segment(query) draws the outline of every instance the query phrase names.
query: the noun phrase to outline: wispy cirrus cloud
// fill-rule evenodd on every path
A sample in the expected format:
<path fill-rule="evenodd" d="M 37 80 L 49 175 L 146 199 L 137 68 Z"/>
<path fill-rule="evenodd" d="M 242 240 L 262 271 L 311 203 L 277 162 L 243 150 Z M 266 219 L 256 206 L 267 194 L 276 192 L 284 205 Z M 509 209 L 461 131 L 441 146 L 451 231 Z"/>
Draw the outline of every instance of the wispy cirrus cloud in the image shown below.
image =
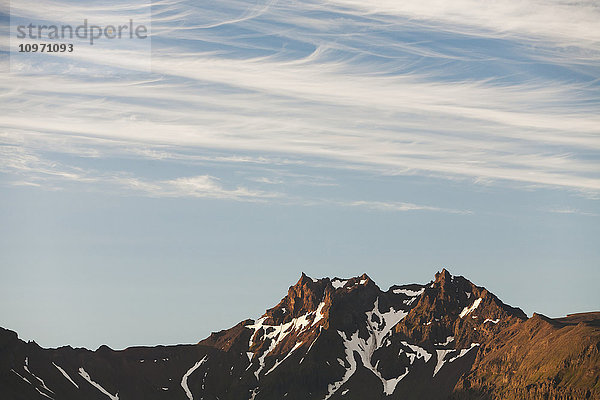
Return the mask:
<path fill-rule="evenodd" d="M 560 208 L 553 208 L 548 210 L 549 212 L 559 214 L 575 215 L 579 215 L 591 217 L 599 217 L 600 215 L 600 214 L 584 211 L 577 208 L 569 207 L 564 207 Z"/>
<path fill-rule="evenodd" d="M 3 140 L 29 148 L 50 149 L 103 158 L 117 156 L 176 160 L 193 165 L 198 162 L 256 164 L 268 169 L 278 165 L 312 165 L 324 174 L 332 170 L 352 170 L 381 175 L 406 175 L 455 179 L 487 185 L 542 186 L 594 195 L 600 191 L 598 163 L 600 144 L 600 88 L 593 76 L 600 68 L 598 9 L 592 2 L 480 2 L 465 0 L 451 3 L 335 0 L 328 2 L 265 1 L 249 6 L 246 2 L 226 1 L 217 5 L 179 1 L 155 1 L 153 20 L 153 75 L 137 73 L 139 55 L 132 51 L 114 51 L 83 48 L 63 59 L 65 63 L 91 65 L 130 71 L 131 75 L 102 74 L 95 78 L 77 73 L 60 77 L 13 75 L 0 76 L 2 114 Z M 58 1 L 33 7 L 26 1 L 14 12 L 59 18 L 65 2 Z M 202 182 L 166 182 L 157 190 L 202 193 Z M 104 7 L 78 7 L 70 17 L 108 13 Z"/>
<path fill-rule="evenodd" d="M 431 206 L 400 202 L 369 201 L 362 200 L 362 201 L 341 202 L 339 205 L 350 207 L 358 207 L 381 211 L 395 211 L 399 212 L 418 211 L 427 211 L 442 212 L 454 214 L 472 214 L 472 212 L 468 210 L 463 210 L 443 208 Z"/>
<path fill-rule="evenodd" d="M 13 176 L 9 183 L 13 185 L 59 188 L 65 184 L 74 183 L 82 185 L 89 190 L 106 190 L 128 194 L 155 197 L 194 198 L 209 198 L 242 201 L 258 201 L 280 197 L 281 193 L 253 190 L 243 186 L 232 186 L 226 187 L 219 178 L 207 174 L 201 175 L 176 177 L 169 179 L 144 178 L 125 173 L 121 171 L 101 171 L 77 167 L 68 164 L 49 161 L 36 154 L 15 146 L 0 146 L 0 153 L 2 157 L 0 164 L 0 172 Z"/>
<path fill-rule="evenodd" d="M 325 206 L 349 207 L 388 212 L 411 212 L 415 211 L 436 212 L 455 214 L 470 214 L 470 211 L 438 207 L 404 202 L 360 200 L 334 200 L 330 198 L 308 198 L 288 195 L 278 191 L 267 191 L 229 183 L 224 183 L 222 179 L 209 175 L 180 176 L 168 179 L 155 179 L 117 172 L 90 170 L 54 162 L 50 162 L 35 154 L 26 152 L 21 148 L 10 146 L 0 146 L 0 153 L 3 157 L 0 161 L 0 173 L 10 174 L 13 178 L 6 183 L 16 186 L 29 186 L 57 190 L 74 183 L 90 191 L 112 192 L 119 195 L 144 196 L 158 198 L 194 198 L 217 199 L 241 202 L 263 203 L 267 202 L 304 207 Z M 269 185 L 281 185 L 283 181 L 265 177 L 249 179 L 250 181 Z"/>
<path fill-rule="evenodd" d="M 351 13 L 361 10 L 367 15 L 383 15 L 408 18 L 428 23 L 437 28 L 446 29 L 457 33 L 481 36 L 497 36 L 502 38 L 513 36 L 541 40 L 549 40 L 561 45 L 588 46 L 598 46 L 600 42 L 600 29 L 597 22 L 600 11 L 597 3 L 593 1 L 572 2 L 556 0 L 545 1 L 531 0 L 516 2 L 505 0 L 486 2 L 475 0 L 461 0 L 450 2 L 438 0 L 411 0 L 400 2 L 392 0 L 376 0 L 368 3 L 356 0 L 333 0 L 329 2 L 346 9 Z"/>
<path fill-rule="evenodd" d="M 415 173 L 520 182 L 595 191 L 600 188 L 595 173 L 595 162 L 578 157 L 578 153 L 598 149 L 600 144 L 596 130 L 600 122 L 589 106 L 565 105 L 562 114 L 543 110 L 555 108 L 554 98 L 560 96 L 565 101 L 579 101 L 570 87 L 534 88 L 515 93 L 513 88 L 445 83 L 437 84 L 399 78 L 354 80 L 343 74 L 324 74 L 315 70 L 312 79 L 329 83 L 311 87 L 310 69 L 306 70 L 300 80 L 301 70 L 293 68 L 287 72 L 281 64 L 280 77 L 265 78 L 264 84 L 253 79 L 250 71 L 231 71 L 220 79 L 222 83 L 253 81 L 245 87 L 251 94 L 226 94 L 220 91 L 205 90 L 202 95 L 190 93 L 176 85 L 166 85 L 179 90 L 181 107 L 164 108 L 162 91 L 152 83 L 137 83 L 128 88 L 129 99 L 99 97 L 110 90 L 110 81 L 98 86 L 98 95 L 93 85 L 65 80 L 23 79 L 20 100 L 5 101 L 6 116 L 2 118 L 3 125 L 13 131 L 36 132 L 50 136 L 47 140 L 69 141 L 72 135 L 103 141 L 121 141 L 153 147 L 167 146 L 234 150 L 242 154 L 267 152 L 297 158 L 310 156 L 343 167 Z M 85 91 L 88 97 L 56 95 L 71 84 L 74 92 Z M 208 91 L 220 102 L 203 107 Z M 145 97 L 143 104 L 127 105 L 136 96 Z M 228 66 L 224 61 L 214 70 L 203 72 L 209 75 Z M 18 109 L 29 109 L 27 119 L 18 116 Z M 50 104 L 61 103 L 61 108 L 52 110 Z M 262 67 L 276 71 L 275 65 L 269 67 L 263 62 Z"/>
<path fill-rule="evenodd" d="M 249 202 L 261 201 L 281 197 L 280 193 L 254 190 L 241 186 L 230 188 L 225 188 L 220 179 L 209 175 L 200 175 L 198 176 L 188 176 L 165 180 L 151 181 L 136 178 L 118 177 L 114 177 L 110 181 L 120 186 L 138 193 L 139 194 L 155 197 L 192 198 L 205 198 L 222 199 Z"/>

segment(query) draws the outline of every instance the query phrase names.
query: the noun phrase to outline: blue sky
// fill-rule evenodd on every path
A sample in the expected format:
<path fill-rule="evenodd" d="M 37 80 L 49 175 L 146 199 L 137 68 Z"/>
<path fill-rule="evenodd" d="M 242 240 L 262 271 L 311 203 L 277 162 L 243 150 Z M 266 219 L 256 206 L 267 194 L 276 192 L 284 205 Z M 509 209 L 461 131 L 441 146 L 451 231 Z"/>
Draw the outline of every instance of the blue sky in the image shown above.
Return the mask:
<path fill-rule="evenodd" d="M 67 344 L 94 348 L 104 343 L 113 347 L 194 342 L 274 306 L 303 271 L 312 276 L 353 276 L 366 272 L 384 289 L 395 283 L 427 283 L 442 266 L 487 287 L 507 303 L 551 316 L 599 309 L 600 215 L 600 10 L 594 2 L 534 1 L 353 1 L 196 1 L 120 2 L 85 2 L 12 0 L 12 25 L 30 20 L 75 25 L 83 21 L 121 21 L 133 15 L 151 26 L 151 42 L 77 44 L 74 53 L 42 57 L 14 53 L 16 41 L 1 40 L 4 55 L 11 49 L 11 73 L 0 73 L 0 324 L 47 347 Z"/>

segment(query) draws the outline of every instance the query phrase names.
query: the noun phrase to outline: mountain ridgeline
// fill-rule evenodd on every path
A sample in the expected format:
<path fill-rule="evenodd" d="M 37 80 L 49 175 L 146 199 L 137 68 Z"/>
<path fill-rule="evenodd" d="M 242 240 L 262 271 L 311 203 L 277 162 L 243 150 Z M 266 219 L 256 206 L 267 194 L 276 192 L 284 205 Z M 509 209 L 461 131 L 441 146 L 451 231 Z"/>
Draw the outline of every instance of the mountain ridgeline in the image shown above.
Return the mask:
<path fill-rule="evenodd" d="M 505 304 L 486 289 L 442 269 L 431 283 L 394 286 L 384 292 L 366 275 L 349 279 L 313 279 L 303 274 L 282 300 L 257 320 L 246 320 L 229 329 L 214 333 L 195 345 L 136 347 L 116 351 L 104 346 L 95 351 L 67 346 L 55 349 L 43 349 L 35 343 L 21 341 L 14 332 L 0 328 L 0 397 L 4 400 L 50 399 L 59 400 L 195 400 L 270 400 L 485 399 L 600 399 L 600 312 L 571 315 L 560 319 L 552 319 L 536 314 L 528 319 L 523 311 Z"/>

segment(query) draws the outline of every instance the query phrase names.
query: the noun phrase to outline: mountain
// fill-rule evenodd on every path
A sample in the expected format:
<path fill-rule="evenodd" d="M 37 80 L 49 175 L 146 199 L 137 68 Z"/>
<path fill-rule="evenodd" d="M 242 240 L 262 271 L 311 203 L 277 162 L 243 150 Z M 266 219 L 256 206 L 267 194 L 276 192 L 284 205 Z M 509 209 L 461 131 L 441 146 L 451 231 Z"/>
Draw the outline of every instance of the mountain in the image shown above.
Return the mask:
<path fill-rule="evenodd" d="M 431 283 L 394 286 L 384 292 L 366 275 L 348 279 L 313 279 L 303 274 L 282 300 L 257 320 L 246 320 L 229 329 L 214 333 L 195 345 L 134 347 L 119 351 L 103 346 L 95 351 L 67 346 L 55 349 L 43 349 L 35 343 L 21 341 L 14 332 L 0 328 L 0 397 L 7 400 L 36 399 L 74 400 L 195 399 L 213 400 L 404 399 L 600 399 L 600 313 L 575 314 L 557 320 L 536 314 L 528 319 L 523 311 L 505 304 L 486 289 L 442 269 Z"/>

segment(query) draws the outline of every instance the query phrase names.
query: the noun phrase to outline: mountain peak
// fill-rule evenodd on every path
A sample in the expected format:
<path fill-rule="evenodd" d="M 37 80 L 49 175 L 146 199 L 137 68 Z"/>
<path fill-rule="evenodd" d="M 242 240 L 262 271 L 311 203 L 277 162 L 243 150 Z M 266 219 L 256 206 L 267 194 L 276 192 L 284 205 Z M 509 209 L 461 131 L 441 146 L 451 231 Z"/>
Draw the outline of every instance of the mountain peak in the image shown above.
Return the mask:
<path fill-rule="evenodd" d="M 268 309 L 264 315 L 266 323 L 275 324 L 279 324 L 286 323 L 294 319 L 317 311 L 320 306 L 322 310 L 328 310 L 334 301 L 334 298 L 342 298 L 346 294 L 358 289 L 368 287 L 370 291 L 379 291 L 379 289 L 373 280 L 365 273 L 361 275 L 350 278 L 326 277 L 318 279 L 312 278 L 303 271 L 297 283 L 290 287 L 287 294 L 275 307 Z"/>
<path fill-rule="evenodd" d="M 289 287 L 287 295 L 274 307 L 267 310 L 263 317 L 265 316 L 268 323 L 277 324 L 287 323 L 294 318 L 315 311 L 324 298 L 326 293 L 326 289 L 329 283 L 329 279 L 315 279 L 310 277 L 303 272 L 295 285 Z"/>
<path fill-rule="evenodd" d="M 308 276 L 304 271 L 303 273 L 302 271 L 301 276 L 296 284 L 296 285 L 300 285 L 306 282 L 311 281 L 315 282 L 318 280 Z"/>
<path fill-rule="evenodd" d="M 452 281 L 453 277 L 451 273 L 445 268 L 444 267 L 441 271 L 436 273 L 435 276 L 435 281 L 438 282 Z"/>

